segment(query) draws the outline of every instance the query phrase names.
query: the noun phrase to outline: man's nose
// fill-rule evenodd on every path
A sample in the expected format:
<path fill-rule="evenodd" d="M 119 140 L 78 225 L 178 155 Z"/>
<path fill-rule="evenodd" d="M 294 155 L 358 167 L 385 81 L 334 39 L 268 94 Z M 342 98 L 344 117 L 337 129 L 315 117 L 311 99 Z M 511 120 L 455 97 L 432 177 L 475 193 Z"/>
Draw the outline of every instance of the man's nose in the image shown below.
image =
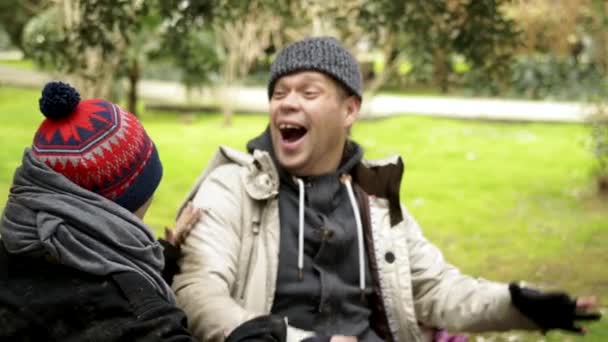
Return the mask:
<path fill-rule="evenodd" d="M 281 101 L 281 107 L 282 111 L 288 112 L 293 111 L 298 109 L 300 102 L 299 103 L 299 98 L 296 91 L 290 91 Z"/>

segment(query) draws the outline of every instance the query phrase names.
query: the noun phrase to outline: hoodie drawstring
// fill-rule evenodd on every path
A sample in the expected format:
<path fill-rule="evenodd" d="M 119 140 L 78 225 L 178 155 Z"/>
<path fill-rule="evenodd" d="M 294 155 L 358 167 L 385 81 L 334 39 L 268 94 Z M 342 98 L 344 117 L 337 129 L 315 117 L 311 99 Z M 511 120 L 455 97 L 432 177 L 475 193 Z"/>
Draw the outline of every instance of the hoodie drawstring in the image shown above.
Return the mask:
<path fill-rule="evenodd" d="M 300 178 L 296 178 L 299 188 L 299 224 L 298 247 L 298 276 L 299 280 L 303 280 L 303 259 L 304 247 L 303 249 L 304 241 L 304 212 L 305 198 L 304 183 Z"/>
<path fill-rule="evenodd" d="M 341 175 L 341 180 L 346 186 L 350 201 L 355 217 L 357 231 L 359 259 L 359 275 L 361 295 L 362 300 L 366 299 L 365 298 L 365 260 L 364 243 L 363 230 L 360 212 L 351 184 L 352 180 L 351 176 L 347 174 Z"/>
<path fill-rule="evenodd" d="M 344 174 L 340 177 L 340 181 L 346 186 L 351 206 L 353 210 L 355 218 L 358 242 L 359 270 L 359 286 L 360 288 L 362 301 L 365 301 L 365 261 L 364 240 L 362 223 L 359 208 L 351 185 L 352 181 L 351 175 Z M 294 177 L 298 184 L 299 190 L 299 220 L 298 243 L 298 276 L 299 280 L 303 280 L 303 266 L 304 260 L 303 256 L 304 252 L 304 218 L 305 196 L 305 189 L 304 182 L 300 179 Z"/>

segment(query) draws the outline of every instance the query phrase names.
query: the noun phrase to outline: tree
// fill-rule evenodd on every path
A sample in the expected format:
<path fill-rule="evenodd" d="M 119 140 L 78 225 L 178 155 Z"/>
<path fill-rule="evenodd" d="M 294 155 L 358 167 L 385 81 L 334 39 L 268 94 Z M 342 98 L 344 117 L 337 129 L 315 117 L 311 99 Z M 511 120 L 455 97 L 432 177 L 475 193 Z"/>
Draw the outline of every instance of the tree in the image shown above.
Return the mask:
<path fill-rule="evenodd" d="M 235 84 L 237 80 L 242 80 L 249 72 L 256 61 L 263 55 L 265 50 L 273 44 L 273 35 L 281 29 L 281 19 L 271 11 L 267 10 L 263 1 L 249 1 L 245 11 L 236 19 L 217 22 L 213 25 L 214 30 L 224 62 L 222 66 L 222 89 L 221 96 L 228 100 L 223 102 L 224 125 L 230 125 L 233 112 L 231 105 L 229 87 Z"/>
<path fill-rule="evenodd" d="M 24 28 L 27 23 L 32 17 L 37 15 L 43 11 L 48 4 L 46 1 L 38 0 L 4 0 L 0 2 L 0 25 L 7 33 L 12 44 L 18 48 L 23 49 L 22 38 Z"/>
<path fill-rule="evenodd" d="M 288 13 L 292 1 L 284 0 L 280 1 L 262 0 L 213 0 L 202 3 L 178 1 L 165 1 L 165 9 L 169 9 L 169 15 L 175 19 L 176 30 L 186 34 L 197 27 L 206 26 L 213 32 L 218 56 L 221 63 L 220 68 L 221 82 L 219 95 L 221 102 L 225 125 L 230 125 L 233 112 L 230 87 L 242 80 L 249 72 L 254 64 L 263 57 L 268 49 L 279 44 L 281 38 L 285 20 L 284 14 Z"/>
<path fill-rule="evenodd" d="M 214 0 L 202 2 L 186 2 L 178 0 L 169 0 L 164 2 L 165 8 L 178 9 L 168 16 L 175 18 L 175 27 L 182 27 L 181 32 L 186 32 L 199 25 L 210 27 L 213 32 L 219 58 L 221 82 L 219 96 L 223 98 L 222 109 L 224 116 L 224 124 L 230 124 L 233 110 L 229 90 L 230 86 L 238 83 L 246 77 L 254 66 L 267 60 L 268 55 L 276 52 L 278 48 L 286 43 L 310 34 L 308 28 L 312 27 L 310 14 L 315 2 L 322 3 L 321 1 L 314 1 L 306 2 L 286 0 Z"/>
<path fill-rule="evenodd" d="M 563 99 L 581 99 L 594 100 L 599 97 L 605 97 L 608 91 L 605 85 L 607 59 L 606 40 L 608 29 L 606 22 L 606 2 L 602 0 L 536 0 L 532 2 L 519 0 L 509 4 L 506 9 L 522 30 L 523 44 L 518 48 L 516 60 L 512 67 L 512 92 L 535 98 L 556 97 Z M 554 13 L 549 17 L 548 12 Z"/>
<path fill-rule="evenodd" d="M 111 90 L 115 80 L 127 70 L 138 68 L 132 52 L 143 47 L 134 39 L 141 32 L 143 19 L 148 14 L 149 8 L 144 1 L 112 0 L 56 0 L 46 10 L 28 22 L 24 30 L 24 47 L 27 54 L 40 64 L 53 66 L 61 73 L 69 74 L 85 98 L 99 97 L 111 99 Z M 130 103 L 130 110 L 135 113 L 134 103 Z"/>
<path fill-rule="evenodd" d="M 170 16 L 183 33 L 198 25 L 206 25 L 213 30 L 221 67 L 222 89 L 226 90 L 247 75 L 253 65 L 284 44 L 305 36 L 328 35 L 336 36 L 359 57 L 365 53 L 372 51 L 383 56 L 387 64 L 383 72 L 372 78 L 366 78 L 368 93 L 376 90 L 392 75 L 404 58 L 413 59 L 419 65 L 433 63 L 437 85 L 447 92 L 451 72 L 450 59 L 455 53 L 464 56 L 477 73 L 497 80 L 511 56 L 512 46 L 516 44 L 518 35 L 513 22 L 504 15 L 501 7 L 506 0 L 470 1 L 466 0 L 434 1 L 355 0 L 346 2 L 335 0 L 290 1 L 252 0 L 213 0 L 202 2 L 167 0 L 164 5 L 174 11 Z M 232 112 L 229 101 L 224 101 L 225 123 L 229 123 Z M 220 96 L 228 97 L 224 91 Z"/>
<path fill-rule="evenodd" d="M 514 21 L 505 15 L 503 6 L 508 0 L 491 0 L 477 1 L 463 0 L 403 1 L 380 0 L 371 2 L 365 2 L 361 10 L 360 24 L 375 37 L 388 36 L 383 30 L 387 31 L 393 46 L 392 51 L 385 53 L 389 70 L 393 69 L 401 51 L 410 51 L 409 56 L 413 60 L 415 65 L 432 64 L 435 83 L 444 93 L 449 89 L 449 77 L 452 72 L 450 60 L 452 55 L 457 54 L 462 55 L 471 66 L 471 70 L 486 76 L 486 82 L 492 82 L 503 77 L 513 52 L 519 41 L 519 32 Z"/>
<path fill-rule="evenodd" d="M 595 13 L 594 20 L 594 28 L 592 31 L 596 43 L 595 54 L 594 58 L 604 77 L 608 77 L 608 2 L 601 0 L 593 0 L 593 13 Z"/>
<path fill-rule="evenodd" d="M 216 74 L 221 65 L 217 42 L 208 18 L 212 15 L 210 6 L 212 2 L 204 1 L 198 1 L 190 2 L 178 0 L 165 0 L 159 2 L 159 8 L 160 16 L 165 19 L 162 25 L 162 48 L 153 54 L 154 58 L 170 60 L 182 71 L 182 82 L 189 88 L 211 82 L 212 75 Z"/>
<path fill-rule="evenodd" d="M 508 70 L 508 66 L 513 53 L 519 41 L 519 32 L 514 21 L 507 16 L 503 7 L 509 0 L 487 0 L 481 1 L 459 0 L 408 1 L 378 0 L 374 1 L 354 0 L 346 2 L 337 0 L 311 0 L 296 6 L 287 7 L 288 13 L 286 17 L 300 19 L 300 24 L 296 33 L 287 39 L 300 37 L 304 35 L 330 35 L 338 37 L 360 60 L 371 52 L 382 59 L 386 65 L 380 73 L 374 75 L 364 74 L 366 92 L 370 95 L 376 92 L 398 69 L 404 60 L 412 60 L 419 70 L 425 65 L 432 65 L 435 83 L 444 92 L 448 91 L 452 69 L 452 58 L 456 55 L 462 56 L 471 66 L 471 71 L 488 83 L 503 79 Z"/>
<path fill-rule="evenodd" d="M 506 8 L 522 30 L 522 43 L 517 52 L 528 54 L 539 53 L 550 53 L 556 55 L 577 57 L 580 53 L 582 36 L 589 30 L 588 25 L 594 22 L 595 13 L 602 13 L 593 8 L 593 0 L 535 0 L 532 7 L 529 1 L 518 0 L 511 3 Z M 553 15 L 546 15 L 549 11 Z"/>

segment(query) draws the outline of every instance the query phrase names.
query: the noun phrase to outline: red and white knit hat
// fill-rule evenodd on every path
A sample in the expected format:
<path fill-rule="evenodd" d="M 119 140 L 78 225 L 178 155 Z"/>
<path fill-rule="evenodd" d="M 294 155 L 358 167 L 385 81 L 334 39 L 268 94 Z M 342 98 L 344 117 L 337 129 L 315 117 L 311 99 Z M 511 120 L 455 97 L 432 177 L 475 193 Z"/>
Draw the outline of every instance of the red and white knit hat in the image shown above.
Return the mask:
<path fill-rule="evenodd" d="M 160 182 L 162 175 L 162 165 L 154 144 L 136 118 L 116 105 L 101 99 L 92 99 L 80 101 L 80 96 L 76 90 L 67 84 L 60 82 L 50 82 L 44 88 L 39 102 L 41 111 L 46 117 L 36 132 L 32 146 L 33 154 L 40 160 L 81 187 L 99 194 L 115 202 L 133 212 L 142 206 L 152 195 Z"/>

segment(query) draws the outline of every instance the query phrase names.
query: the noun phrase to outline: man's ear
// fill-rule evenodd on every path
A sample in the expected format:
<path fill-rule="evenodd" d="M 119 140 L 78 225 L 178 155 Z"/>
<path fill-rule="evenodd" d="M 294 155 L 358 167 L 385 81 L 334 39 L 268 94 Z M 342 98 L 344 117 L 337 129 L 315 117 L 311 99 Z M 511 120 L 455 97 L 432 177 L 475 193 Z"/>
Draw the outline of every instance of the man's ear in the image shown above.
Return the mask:
<path fill-rule="evenodd" d="M 345 109 L 344 118 L 344 127 L 346 128 L 352 126 L 359 116 L 360 109 L 361 107 L 361 103 L 360 99 L 355 96 L 349 96 L 345 101 L 344 111 Z"/>

